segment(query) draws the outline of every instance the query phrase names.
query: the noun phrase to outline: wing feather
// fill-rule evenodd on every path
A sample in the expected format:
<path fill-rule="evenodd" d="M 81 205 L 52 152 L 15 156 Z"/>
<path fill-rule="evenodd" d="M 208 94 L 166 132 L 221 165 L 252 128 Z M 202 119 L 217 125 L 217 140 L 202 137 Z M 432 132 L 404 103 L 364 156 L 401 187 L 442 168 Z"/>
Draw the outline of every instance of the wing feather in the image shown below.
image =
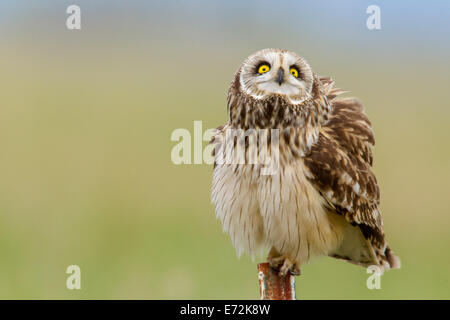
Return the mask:
<path fill-rule="evenodd" d="M 371 244 L 380 265 L 388 267 L 399 267 L 399 260 L 386 244 L 381 215 L 379 211 L 380 193 L 376 178 L 371 169 L 373 162 L 373 156 L 372 151 L 375 141 L 370 121 L 365 114 L 361 103 L 356 98 L 336 99 L 337 95 L 343 90 L 334 89 L 332 80 L 328 78 L 321 78 L 328 100 L 332 105 L 332 111 L 326 123 L 322 126 L 318 141 L 312 146 L 311 152 L 302 159 L 308 171 L 308 178 L 320 192 L 331 210 L 336 213 L 344 216 L 349 223 L 358 226 L 364 236 Z"/>

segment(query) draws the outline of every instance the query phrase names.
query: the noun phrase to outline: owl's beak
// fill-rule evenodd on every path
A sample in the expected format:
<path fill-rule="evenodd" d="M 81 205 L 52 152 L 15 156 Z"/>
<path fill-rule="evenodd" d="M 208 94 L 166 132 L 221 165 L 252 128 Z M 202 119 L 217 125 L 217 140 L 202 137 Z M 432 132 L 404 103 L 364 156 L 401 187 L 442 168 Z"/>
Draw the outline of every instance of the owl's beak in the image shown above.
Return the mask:
<path fill-rule="evenodd" d="M 281 85 L 284 79 L 284 72 L 282 68 L 281 67 L 278 71 L 277 77 L 277 81 L 281 87 Z"/>

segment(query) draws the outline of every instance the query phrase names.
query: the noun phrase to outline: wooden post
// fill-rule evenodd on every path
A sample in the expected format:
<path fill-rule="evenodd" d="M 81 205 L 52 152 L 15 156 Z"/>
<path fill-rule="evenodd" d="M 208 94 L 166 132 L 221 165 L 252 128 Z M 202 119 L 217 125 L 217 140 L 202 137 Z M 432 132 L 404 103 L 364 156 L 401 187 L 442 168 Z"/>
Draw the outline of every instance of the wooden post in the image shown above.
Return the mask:
<path fill-rule="evenodd" d="M 262 263 L 258 265 L 258 274 L 260 289 L 261 300 L 296 300 L 295 283 L 295 277 L 289 274 L 283 277 L 279 275 L 277 271 L 273 270 L 268 263 Z"/>

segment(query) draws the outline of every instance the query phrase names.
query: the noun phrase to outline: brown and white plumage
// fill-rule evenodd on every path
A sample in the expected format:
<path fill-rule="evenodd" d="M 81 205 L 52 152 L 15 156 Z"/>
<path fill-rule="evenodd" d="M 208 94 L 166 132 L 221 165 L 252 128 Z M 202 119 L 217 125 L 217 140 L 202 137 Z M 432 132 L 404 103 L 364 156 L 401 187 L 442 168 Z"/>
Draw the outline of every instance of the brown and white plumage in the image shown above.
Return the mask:
<path fill-rule="evenodd" d="M 229 233 L 239 255 L 243 252 L 253 254 L 266 248 L 270 249 L 268 260 L 273 266 L 280 267 L 281 272 L 299 273 L 300 266 L 315 256 L 327 255 L 365 266 L 378 265 L 385 269 L 400 267 L 400 261 L 386 244 L 379 206 L 380 194 L 376 179 L 372 171 L 374 138 L 370 123 L 360 102 L 354 98 L 338 99 L 343 90 L 334 88 L 331 78 L 319 78 L 302 58 L 290 51 L 275 49 L 264 49 L 248 57 L 238 70 L 231 84 L 228 95 L 228 105 L 229 119 L 226 125 L 218 128 L 213 140 L 217 150 L 225 145 L 228 130 L 274 129 L 279 131 L 279 170 L 270 175 L 261 174 L 261 164 L 216 162 L 213 175 L 212 200 L 215 205 L 217 217 L 221 220 L 225 232 Z M 244 152 L 249 153 L 254 140 L 243 137 Z"/>

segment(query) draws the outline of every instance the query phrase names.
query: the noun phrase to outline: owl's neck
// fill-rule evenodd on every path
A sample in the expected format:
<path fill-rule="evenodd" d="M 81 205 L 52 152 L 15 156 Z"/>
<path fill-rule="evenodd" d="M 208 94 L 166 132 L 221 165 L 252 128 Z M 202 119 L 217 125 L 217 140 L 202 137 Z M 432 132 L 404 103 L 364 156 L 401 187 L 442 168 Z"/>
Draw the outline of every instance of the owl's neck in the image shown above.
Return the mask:
<path fill-rule="evenodd" d="M 228 105 L 229 115 L 229 122 L 232 127 L 238 129 L 270 129 L 292 127 L 301 128 L 309 117 L 314 117 L 314 112 L 308 103 L 300 106 L 291 106 L 281 97 L 273 97 L 263 100 L 257 100 L 251 97 L 241 96 L 230 97 Z"/>
<path fill-rule="evenodd" d="M 320 126 L 326 121 L 331 110 L 325 91 L 317 75 L 312 76 L 314 80 L 309 98 L 298 104 L 294 104 L 283 96 L 275 95 L 270 96 L 264 99 L 257 99 L 243 92 L 240 83 L 238 73 L 231 85 L 229 90 L 227 99 L 228 103 L 229 123 L 232 127 L 242 129 L 260 129 L 293 128 L 297 130 L 309 125 L 316 126 Z"/>
<path fill-rule="evenodd" d="M 331 109 L 324 95 L 317 95 L 301 104 L 297 105 L 292 105 L 282 97 L 274 96 L 264 100 L 257 100 L 242 94 L 234 94 L 230 91 L 228 99 L 229 122 L 230 128 L 245 130 L 272 129 L 276 129 L 280 138 L 280 144 L 283 144 L 287 150 L 296 156 L 301 156 L 310 151 L 312 145 L 317 141 L 322 124 L 326 121 Z"/>
<path fill-rule="evenodd" d="M 272 96 L 268 98 L 259 100 L 252 97 L 242 92 L 237 74 L 235 79 L 231 85 L 228 94 L 228 102 L 229 124 L 230 128 L 245 130 L 251 129 L 255 130 L 260 129 L 275 129 L 279 131 L 280 143 L 287 147 L 286 150 L 291 151 L 295 155 L 302 155 L 309 152 L 313 144 L 318 140 L 321 127 L 327 121 L 331 111 L 331 106 L 329 103 L 323 86 L 317 75 L 314 75 L 314 82 L 311 93 L 310 98 L 299 104 L 293 104 L 282 96 Z"/>

